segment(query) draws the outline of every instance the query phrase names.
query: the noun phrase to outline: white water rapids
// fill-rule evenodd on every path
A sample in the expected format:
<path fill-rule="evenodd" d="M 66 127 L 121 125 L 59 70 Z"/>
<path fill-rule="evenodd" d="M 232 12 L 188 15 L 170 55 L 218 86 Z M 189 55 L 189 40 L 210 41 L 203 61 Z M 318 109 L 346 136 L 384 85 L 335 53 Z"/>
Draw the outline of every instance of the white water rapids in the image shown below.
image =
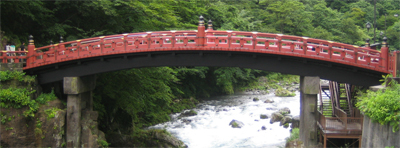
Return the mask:
<path fill-rule="evenodd" d="M 179 118 L 180 113 L 171 115 L 172 121 L 156 125 L 149 128 L 164 128 L 176 137 L 184 142 L 190 148 L 232 148 L 236 147 L 257 148 L 265 148 L 284 147 L 285 139 L 290 136 L 290 128 L 286 128 L 279 126 L 280 122 L 276 122 L 270 125 L 270 118 L 266 119 L 260 119 L 260 114 L 266 114 L 269 116 L 280 108 L 287 107 L 291 110 L 291 115 L 295 116 L 299 115 L 300 107 L 299 92 L 296 92 L 296 97 L 277 97 L 272 93 L 264 95 L 255 95 L 239 94 L 224 96 L 214 97 L 197 105 L 196 109 L 192 109 L 199 113 L 195 116 Z M 243 122 L 244 126 L 241 128 L 233 128 L 228 124 L 234 119 Z M 274 100 L 274 103 L 263 103 L 267 99 Z M 255 102 L 252 99 L 257 96 L 260 100 Z M 261 129 L 262 125 L 266 127 L 266 131 Z M 191 120 L 191 122 L 183 122 L 186 120 Z"/>

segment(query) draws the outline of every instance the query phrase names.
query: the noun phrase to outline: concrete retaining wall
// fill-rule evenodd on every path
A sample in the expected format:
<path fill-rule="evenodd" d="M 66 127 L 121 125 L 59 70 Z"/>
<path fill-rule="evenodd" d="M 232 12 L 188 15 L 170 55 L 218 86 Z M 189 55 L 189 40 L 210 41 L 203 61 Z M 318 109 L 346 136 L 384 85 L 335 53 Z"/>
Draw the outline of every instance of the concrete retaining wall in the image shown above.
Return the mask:
<path fill-rule="evenodd" d="M 392 127 L 387 124 L 385 125 L 381 125 L 380 123 L 372 121 L 369 117 L 365 116 L 364 117 L 363 129 L 362 140 L 362 148 L 384 148 L 387 146 L 391 147 L 392 146 L 396 147 L 394 148 L 399 148 L 400 146 L 400 131 L 396 131 L 394 134 L 392 131 Z"/>

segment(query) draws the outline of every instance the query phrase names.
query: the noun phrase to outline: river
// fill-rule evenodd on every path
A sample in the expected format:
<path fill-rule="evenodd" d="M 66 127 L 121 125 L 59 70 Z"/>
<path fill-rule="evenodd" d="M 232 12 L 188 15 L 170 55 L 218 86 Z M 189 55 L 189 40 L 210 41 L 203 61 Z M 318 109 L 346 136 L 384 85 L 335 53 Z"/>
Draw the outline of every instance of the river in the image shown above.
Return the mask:
<path fill-rule="evenodd" d="M 272 93 L 264 95 L 242 94 L 238 94 L 223 96 L 213 97 L 199 103 L 195 109 L 192 109 L 199 113 L 195 116 L 179 118 L 180 113 L 171 115 L 172 121 L 156 125 L 150 128 L 164 128 L 176 137 L 184 142 L 190 148 L 232 148 L 236 147 L 257 148 L 266 147 L 270 148 L 279 147 L 284 147 L 285 139 L 290 136 L 289 128 L 280 127 L 278 121 L 270 125 L 270 119 L 260 119 L 260 114 L 265 114 L 269 115 L 280 108 L 287 107 L 291 110 L 291 115 L 295 116 L 299 115 L 300 107 L 299 92 L 296 92 L 296 96 L 292 97 L 277 97 Z M 241 128 L 233 128 L 228 125 L 234 119 L 243 122 L 244 126 Z M 263 103 L 267 98 L 276 101 L 273 103 Z M 253 97 L 258 97 L 261 101 L 253 101 Z M 262 126 L 266 126 L 266 130 L 261 129 Z"/>

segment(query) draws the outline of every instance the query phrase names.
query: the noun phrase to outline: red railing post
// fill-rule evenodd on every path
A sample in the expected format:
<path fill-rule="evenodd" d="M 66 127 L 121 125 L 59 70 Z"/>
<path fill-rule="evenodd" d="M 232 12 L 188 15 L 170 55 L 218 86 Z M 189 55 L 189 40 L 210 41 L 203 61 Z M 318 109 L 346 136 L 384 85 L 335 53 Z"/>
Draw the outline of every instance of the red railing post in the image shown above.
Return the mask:
<path fill-rule="evenodd" d="M 398 63 L 400 62 L 399 57 L 400 59 L 399 54 L 400 52 L 398 51 L 394 51 L 392 52 L 393 56 L 393 62 L 392 60 L 393 64 L 392 62 L 393 67 L 393 71 L 392 73 L 393 77 L 397 77 L 397 70 L 400 70 Z"/>
<path fill-rule="evenodd" d="M 357 63 L 358 59 L 358 49 L 359 47 L 358 46 L 354 46 L 354 51 L 353 49 L 354 53 L 354 63 Z"/>
<path fill-rule="evenodd" d="M 228 48 L 232 47 L 231 46 L 231 44 L 232 40 L 231 42 L 232 35 L 232 31 L 229 30 L 227 31 L 228 35 Z"/>
<path fill-rule="evenodd" d="M 197 29 L 197 34 L 196 39 L 197 37 L 196 45 L 194 45 L 198 47 L 202 47 L 206 46 L 205 41 L 205 31 L 204 20 L 203 16 L 200 16 L 199 20 L 198 31 Z"/>
<path fill-rule="evenodd" d="M 303 47 L 304 55 L 308 54 L 307 53 L 308 45 L 307 41 L 307 37 L 303 37 Z"/>
<path fill-rule="evenodd" d="M 282 34 L 278 34 L 278 36 L 276 37 L 278 44 L 277 44 L 279 52 L 281 52 L 282 44 L 282 36 L 281 38 Z"/>
<path fill-rule="evenodd" d="M 31 34 L 29 37 L 29 41 L 27 57 L 25 58 L 27 58 L 26 67 L 30 67 L 33 66 L 33 63 L 36 58 L 34 55 L 35 55 L 35 47 L 33 37 Z"/>
<path fill-rule="evenodd" d="M 63 38 L 64 37 L 60 36 L 59 48 L 57 49 L 60 49 L 55 52 L 57 52 L 56 55 L 60 54 L 60 51 L 65 52 L 64 49 L 65 51 L 65 45 L 63 44 L 64 40 L 63 42 Z"/>
<path fill-rule="evenodd" d="M 148 49 L 152 48 L 151 47 L 152 40 L 151 39 L 151 33 L 153 32 L 146 32 L 147 34 L 146 38 L 147 36 L 147 41 Z"/>
<path fill-rule="evenodd" d="M 257 42 L 257 33 L 259 32 L 252 32 L 252 36 L 253 40 L 252 38 L 253 46 L 253 50 L 257 49 L 256 48 Z"/>
<path fill-rule="evenodd" d="M 2 57 L 2 63 L 7 63 L 7 51 L 3 51 L 2 54 L 3 59 Z"/>
<path fill-rule="evenodd" d="M 330 59 L 332 59 L 333 50 L 333 46 L 332 43 L 334 42 L 329 41 L 328 44 L 328 54 Z"/>
<path fill-rule="evenodd" d="M 81 43 L 79 42 L 82 40 L 76 40 L 77 44 L 76 51 L 77 49 L 78 58 L 80 55 L 80 49 L 81 51 L 80 47 Z"/>
<path fill-rule="evenodd" d="M 176 40 L 176 36 L 175 32 L 177 31 L 171 31 L 171 40 L 172 48 L 176 47 L 175 46 Z"/>
<path fill-rule="evenodd" d="M 387 71 L 388 71 L 388 61 L 389 63 L 388 56 L 388 51 L 389 49 L 387 45 L 387 38 L 385 37 L 384 36 L 382 45 L 381 50 L 381 55 L 380 60 L 382 60 L 382 65 L 381 65 L 384 70 Z"/>
<path fill-rule="evenodd" d="M 127 35 L 129 34 L 123 34 L 124 50 L 126 51 L 128 49 L 126 48 L 128 43 L 127 38 L 128 38 Z"/>
<path fill-rule="evenodd" d="M 104 37 L 106 36 L 102 36 L 98 38 L 100 38 L 100 46 L 101 54 L 103 54 L 104 42 Z"/>

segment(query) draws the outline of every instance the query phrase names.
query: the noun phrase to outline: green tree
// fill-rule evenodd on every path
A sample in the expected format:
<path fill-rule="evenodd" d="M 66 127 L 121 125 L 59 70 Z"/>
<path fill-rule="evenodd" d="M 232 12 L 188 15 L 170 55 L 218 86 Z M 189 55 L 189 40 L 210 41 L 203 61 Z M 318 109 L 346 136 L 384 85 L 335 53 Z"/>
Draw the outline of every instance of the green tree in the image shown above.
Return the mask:
<path fill-rule="evenodd" d="M 291 0 L 287 0 L 283 1 L 277 1 L 269 5 L 267 8 L 268 11 L 271 12 L 271 19 L 280 31 L 282 33 L 284 33 L 284 29 L 286 25 L 287 26 L 293 25 L 293 20 L 296 16 L 296 10 L 301 9 L 299 10 L 304 10 L 304 5 L 301 3 L 297 1 Z"/>

